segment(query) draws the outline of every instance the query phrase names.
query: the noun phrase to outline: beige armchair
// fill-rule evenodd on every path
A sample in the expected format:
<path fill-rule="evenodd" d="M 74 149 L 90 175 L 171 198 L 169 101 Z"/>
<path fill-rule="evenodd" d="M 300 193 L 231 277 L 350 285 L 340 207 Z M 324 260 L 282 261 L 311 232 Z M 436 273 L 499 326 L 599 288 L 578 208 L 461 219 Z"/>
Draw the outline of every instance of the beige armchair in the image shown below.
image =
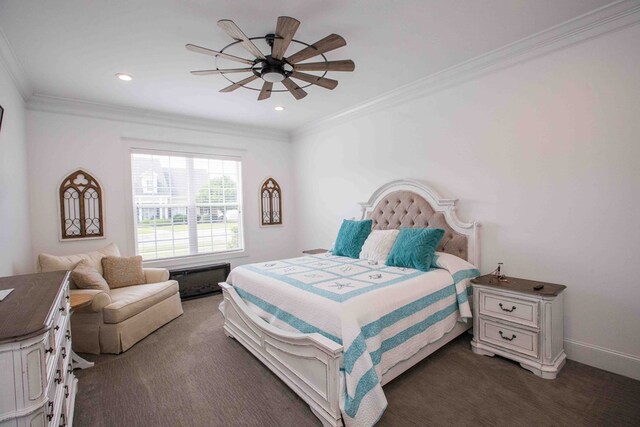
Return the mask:
<path fill-rule="evenodd" d="M 127 350 L 136 343 L 157 329 L 179 316 L 183 313 L 179 293 L 178 282 L 169 279 L 169 271 L 161 268 L 144 268 L 145 284 L 123 287 L 105 291 L 89 289 L 78 289 L 72 281 L 70 294 L 91 294 L 93 298 L 91 305 L 78 309 L 71 318 L 71 330 L 73 337 L 73 349 L 77 352 L 98 354 L 103 353 L 112 353 L 117 354 Z M 66 256 L 40 255 L 38 261 L 39 271 L 73 270 L 80 260 L 88 259 L 101 274 L 102 272 L 101 259 L 106 256 L 119 256 L 120 254 L 116 246 L 112 244 L 100 251 Z"/>

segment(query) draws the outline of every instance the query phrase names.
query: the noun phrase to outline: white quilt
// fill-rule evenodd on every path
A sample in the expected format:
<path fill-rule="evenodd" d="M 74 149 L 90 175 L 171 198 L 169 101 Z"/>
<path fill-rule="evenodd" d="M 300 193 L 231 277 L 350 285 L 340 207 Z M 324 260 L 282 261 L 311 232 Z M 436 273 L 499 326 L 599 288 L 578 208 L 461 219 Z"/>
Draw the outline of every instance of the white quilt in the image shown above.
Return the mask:
<path fill-rule="evenodd" d="M 307 333 L 319 333 L 344 346 L 342 375 L 343 393 L 340 406 L 346 426 L 372 426 L 379 420 L 387 404 L 380 382 L 383 374 L 401 361 L 408 359 L 429 343 L 437 340 L 454 328 L 457 320 L 472 317 L 468 301 L 470 279 L 480 274 L 472 264 L 452 255 L 437 252 L 432 270 L 426 273 L 416 270 L 372 264 L 368 261 L 324 254 L 241 266 L 232 271 L 228 280 L 251 309 L 268 322 L 282 329 Z"/>

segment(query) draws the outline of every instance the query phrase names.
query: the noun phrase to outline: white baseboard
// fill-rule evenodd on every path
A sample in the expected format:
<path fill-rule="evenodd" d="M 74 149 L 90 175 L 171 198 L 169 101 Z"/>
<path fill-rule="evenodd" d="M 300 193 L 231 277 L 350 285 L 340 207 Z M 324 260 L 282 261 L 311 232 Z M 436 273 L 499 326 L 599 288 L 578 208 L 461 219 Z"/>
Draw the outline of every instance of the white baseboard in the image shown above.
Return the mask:
<path fill-rule="evenodd" d="M 564 339 L 564 345 L 565 351 L 569 359 L 608 371 L 638 380 L 640 380 L 640 357 L 586 343 L 568 339 Z"/>

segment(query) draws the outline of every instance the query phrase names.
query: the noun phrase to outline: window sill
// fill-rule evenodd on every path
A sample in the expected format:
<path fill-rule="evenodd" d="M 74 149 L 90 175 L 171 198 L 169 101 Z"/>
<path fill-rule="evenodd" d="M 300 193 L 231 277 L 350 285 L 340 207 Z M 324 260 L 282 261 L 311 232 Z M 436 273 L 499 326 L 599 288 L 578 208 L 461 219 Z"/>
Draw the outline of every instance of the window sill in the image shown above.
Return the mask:
<path fill-rule="evenodd" d="M 169 269 L 195 267 L 213 263 L 218 263 L 228 261 L 233 259 L 246 258 L 250 255 L 244 250 L 242 251 L 237 251 L 221 253 L 207 254 L 171 258 L 167 258 L 155 260 L 144 261 L 142 266 L 150 268 L 165 268 Z"/>

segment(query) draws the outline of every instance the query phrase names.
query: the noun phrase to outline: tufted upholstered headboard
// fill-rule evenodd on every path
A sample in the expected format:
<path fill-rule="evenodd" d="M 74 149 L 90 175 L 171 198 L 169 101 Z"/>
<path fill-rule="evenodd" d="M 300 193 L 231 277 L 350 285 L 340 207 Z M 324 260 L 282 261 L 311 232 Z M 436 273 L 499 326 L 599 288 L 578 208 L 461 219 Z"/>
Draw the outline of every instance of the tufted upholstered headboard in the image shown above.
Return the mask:
<path fill-rule="evenodd" d="M 433 190 L 424 184 L 417 181 L 400 180 L 388 183 L 376 190 L 368 202 L 360 204 L 363 211 L 362 219 L 369 218 L 373 220 L 373 229 L 398 229 L 402 227 L 422 228 L 427 227 L 445 229 L 445 234 L 437 250 L 455 255 L 479 266 L 478 238 L 477 231 L 478 223 L 465 223 L 460 221 L 455 214 L 455 199 L 443 199 Z"/>

